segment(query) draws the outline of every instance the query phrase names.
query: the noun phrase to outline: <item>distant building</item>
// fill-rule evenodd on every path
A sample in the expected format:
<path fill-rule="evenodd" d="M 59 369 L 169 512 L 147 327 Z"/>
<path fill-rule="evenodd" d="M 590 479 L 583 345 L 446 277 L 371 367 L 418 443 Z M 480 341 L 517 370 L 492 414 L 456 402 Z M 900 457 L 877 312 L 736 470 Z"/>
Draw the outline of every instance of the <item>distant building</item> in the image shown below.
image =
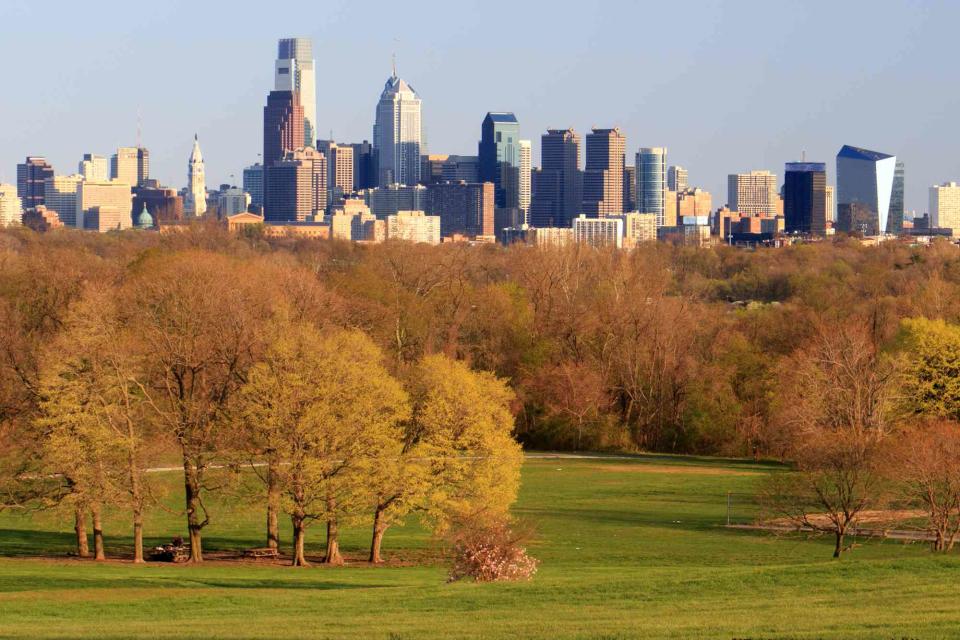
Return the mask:
<path fill-rule="evenodd" d="M 495 236 L 495 188 L 494 183 L 489 182 L 469 184 L 464 182 L 448 182 L 428 186 L 426 213 L 440 217 L 442 236 L 447 237 L 456 234 L 463 234 L 469 236 Z"/>
<path fill-rule="evenodd" d="M 623 212 L 623 192 L 624 158 L 626 138 L 618 128 L 608 129 L 595 128 L 585 137 L 586 155 L 586 162 L 583 174 L 583 201 L 580 212 L 591 218 L 619 215 Z"/>
<path fill-rule="evenodd" d="M 618 216 L 611 217 L 593 218 L 582 215 L 573 220 L 572 230 L 575 242 L 595 247 L 610 247 L 621 248 L 623 243 L 623 220 Z"/>
<path fill-rule="evenodd" d="M 365 189 L 374 188 L 377 186 L 377 165 L 376 156 L 373 147 L 367 140 L 360 143 L 354 143 L 350 145 L 353 149 L 354 171 L 354 189 L 357 191 Z"/>
<path fill-rule="evenodd" d="M 779 197 L 776 175 L 768 171 L 753 171 L 746 173 L 728 175 L 728 191 L 727 206 L 743 216 L 776 217 Z"/>
<path fill-rule="evenodd" d="M 664 191 L 664 208 L 662 217 L 658 219 L 660 226 L 673 227 L 678 224 L 678 194 L 670 190 Z"/>
<path fill-rule="evenodd" d="M 784 204 L 785 232 L 820 236 L 825 236 L 827 227 L 826 167 L 825 163 L 805 162 L 790 162 L 785 165 Z"/>
<path fill-rule="evenodd" d="M 184 218 L 184 209 L 183 198 L 175 189 L 161 186 L 158 180 L 149 179 L 140 186 L 133 189 L 132 211 L 139 212 L 146 207 L 151 214 L 155 226 L 166 225 L 182 222 Z"/>
<path fill-rule="evenodd" d="M 187 186 L 184 202 L 184 212 L 189 217 L 202 217 L 207 211 L 207 198 L 205 182 L 205 166 L 196 133 L 190 157 L 188 161 Z"/>
<path fill-rule="evenodd" d="M 354 198 L 343 200 L 343 203 L 332 210 L 325 220 L 330 225 L 330 235 L 331 239 L 371 242 L 382 242 L 385 238 L 385 222 L 376 218 L 362 200 Z"/>
<path fill-rule="evenodd" d="M 262 208 L 264 200 L 263 197 L 263 192 L 264 169 L 262 164 L 258 163 L 247 167 L 243 170 L 242 181 L 243 190 L 250 195 L 251 205 L 258 208 Z"/>
<path fill-rule="evenodd" d="M 266 223 L 277 223 L 294 221 L 301 222 L 318 215 L 322 217 L 327 205 L 327 168 L 325 156 L 311 147 L 307 147 L 287 153 L 283 159 L 266 168 L 264 215 Z"/>
<path fill-rule="evenodd" d="M 106 181 L 110 179 L 110 163 L 106 157 L 90 154 L 84 154 L 83 158 L 78 164 L 78 172 L 86 180 L 98 182 Z"/>
<path fill-rule="evenodd" d="M 305 147 L 304 129 L 302 125 L 304 121 L 303 108 L 298 94 L 292 91 L 273 91 L 268 94 L 267 102 L 263 114 L 264 121 L 263 142 L 263 165 L 267 169 L 276 162 L 281 161 L 286 153 Z"/>
<path fill-rule="evenodd" d="M 826 203 L 826 215 L 828 221 L 835 222 L 836 218 L 835 193 L 835 187 L 831 185 L 827 185 L 825 189 Z"/>
<path fill-rule="evenodd" d="M 23 209 L 29 209 L 44 204 L 44 191 L 46 179 L 54 176 L 54 170 L 45 158 L 37 156 L 28 156 L 23 163 L 17 165 L 17 194 L 21 200 Z"/>
<path fill-rule="evenodd" d="M 533 229 L 533 243 L 539 247 L 563 247 L 572 244 L 574 240 L 573 231 L 573 227 L 541 227 Z"/>
<path fill-rule="evenodd" d="M 217 195 L 217 209 L 218 217 L 222 219 L 239 213 L 246 212 L 251 202 L 251 196 L 242 189 L 235 187 L 231 187 L 223 190 Z"/>
<path fill-rule="evenodd" d="M 676 194 L 677 206 L 677 217 L 680 218 L 694 216 L 709 216 L 712 210 L 712 197 L 710 193 L 700 188 L 694 188 L 685 190 Z"/>
<path fill-rule="evenodd" d="M 66 225 L 73 227 L 77 226 L 76 222 L 77 202 L 80 186 L 84 181 L 83 176 L 78 174 L 67 176 L 52 176 L 46 179 L 44 188 L 46 209 L 57 214 L 59 221 Z"/>
<path fill-rule="evenodd" d="M 373 142 L 378 161 L 378 185 L 382 187 L 392 184 L 415 185 L 420 182 L 420 163 L 422 143 L 421 130 L 421 101 L 412 87 L 405 81 L 399 78 L 395 71 L 386 82 L 377 105 L 375 122 L 373 130 Z"/>
<path fill-rule="evenodd" d="M 64 225 L 60 220 L 56 212 L 49 210 L 43 205 L 36 206 L 36 208 L 23 212 L 22 221 L 23 225 L 37 232 L 43 233 L 55 229 L 62 228 Z M 0 194 L 0 220 L 3 220 L 3 198 Z M 2 192 L 2 185 L 0 185 L 0 192 Z"/>
<path fill-rule="evenodd" d="M 879 236 L 888 228 L 888 221 L 896 161 L 896 156 L 846 145 L 837 153 L 837 230 L 849 233 L 855 232 L 867 236 Z"/>
<path fill-rule="evenodd" d="M 654 213 L 657 217 L 658 228 L 670 223 L 667 207 L 667 149 L 663 147 L 649 147 L 640 149 L 636 156 L 637 206 L 639 213 Z"/>
<path fill-rule="evenodd" d="M 446 154 L 430 154 L 421 156 L 421 175 L 420 184 L 427 185 L 438 184 L 444 181 L 443 176 L 443 168 L 450 156 Z"/>
<path fill-rule="evenodd" d="M 564 130 L 552 129 L 541 137 L 541 167 L 533 176 L 533 189 L 530 222 L 534 227 L 569 227 L 579 214 L 582 203 L 582 175 L 580 169 L 580 137 L 571 129 Z"/>
<path fill-rule="evenodd" d="M 418 243 L 439 244 L 441 236 L 439 216 L 428 216 L 422 211 L 401 211 L 387 217 L 387 240 L 400 240 Z"/>
<path fill-rule="evenodd" d="M 454 155 L 447 155 L 441 166 L 441 181 L 456 182 L 461 181 L 471 183 L 480 183 L 480 162 L 478 156 Z"/>
<path fill-rule="evenodd" d="M 895 165 L 894 176 L 891 195 L 887 226 L 887 233 L 898 235 L 902 232 L 905 212 L 904 202 L 905 180 L 905 166 L 902 161 L 898 161 Z"/>
<path fill-rule="evenodd" d="M 362 194 L 367 204 L 378 219 L 384 219 L 401 211 L 421 211 L 427 209 L 427 187 L 420 185 L 388 185 L 388 186 L 366 190 Z"/>
<path fill-rule="evenodd" d="M 289 148 L 294 149 L 304 146 L 314 146 L 317 135 L 316 92 L 315 63 L 313 55 L 311 38 L 287 38 L 279 40 L 277 58 L 275 62 L 275 91 L 289 91 L 297 94 L 302 108 L 302 143 Z"/>
<path fill-rule="evenodd" d="M 0 184 L 0 226 L 6 227 L 16 225 L 21 223 L 23 215 L 22 201 L 18 194 L 18 190 L 16 186 L 9 184 Z M 36 205 L 41 208 L 44 205 Z"/>
<path fill-rule="evenodd" d="M 495 208 L 519 208 L 520 152 L 519 125 L 517 118 L 513 113 L 501 112 L 488 112 L 484 118 L 481 128 L 481 139 L 478 145 L 479 174 L 477 182 L 490 182 L 494 184 Z"/>
<path fill-rule="evenodd" d="M 520 140 L 518 144 L 519 154 L 519 196 L 518 205 L 524 223 L 528 224 L 532 198 L 532 187 L 531 183 L 532 165 L 532 146 L 530 140 Z"/>
<path fill-rule="evenodd" d="M 686 246 L 704 247 L 709 245 L 711 241 L 711 231 L 707 216 L 687 216 L 678 220 L 678 225 L 658 228 L 658 239 Z"/>
<path fill-rule="evenodd" d="M 626 248 L 633 248 L 637 245 L 644 242 L 653 242 L 657 240 L 656 214 L 652 214 L 635 212 L 629 212 L 616 217 L 623 221 L 623 233 L 624 239 L 623 246 Z"/>
<path fill-rule="evenodd" d="M 688 170 L 680 166 L 670 166 L 667 175 L 667 189 L 680 193 L 687 191 L 688 187 Z"/>
<path fill-rule="evenodd" d="M 354 170 L 353 147 L 349 145 L 341 145 L 331 140 L 318 140 L 316 149 L 326 156 L 327 168 L 328 206 L 354 191 Z"/>
<path fill-rule="evenodd" d="M 75 220 L 77 228 L 103 232 L 113 230 L 129 229 L 132 225 L 132 192 L 129 184 L 115 180 L 101 182 L 84 181 L 80 183 Z"/>
<path fill-rule="evenodd" d="M 145 204 L 137 216 L 134 226 L 136 229 L 143 230 L 149 230 L 154 228 L 154 220 Z"/>
<path fill-rule="evenodd" d="M 126 183 L 133 187 L 140 185 L 149 178 L 149 153 L 147 149 L 139 147 L 121 147 L 117 149 L 117 153 L 111 157 L 111 166 L 110 179 Z"/>
<path fill-rule="evenodd" d="M 930 223 L 933 228 L 941 228 L 950 229 L 953 236 L 960 236 L 960 186 L 955 182 L 949 182 L 929 187 L 929 207 Z"/>
<path fill-rule="evenodd" d="M 624 165 L 623 187 L 623 212 L 628 213 L 637 211 L 637 196 L 636 165 Z"/>

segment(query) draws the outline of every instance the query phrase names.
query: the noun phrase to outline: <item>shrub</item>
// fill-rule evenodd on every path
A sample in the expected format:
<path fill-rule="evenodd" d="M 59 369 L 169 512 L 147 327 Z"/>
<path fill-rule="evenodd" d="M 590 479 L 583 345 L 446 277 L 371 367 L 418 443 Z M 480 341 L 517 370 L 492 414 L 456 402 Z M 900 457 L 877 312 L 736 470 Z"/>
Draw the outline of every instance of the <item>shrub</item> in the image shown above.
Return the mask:
<path fill-rule="evenodd" d="M 504 519 L 499 519 L 489 523 L 458 523 L 448 535 L 452 559 L 452 566 L 448 581 L 452 582 L 464 579 L 472 579 L 478 582 L 509 581 L 529 580 L 535 574 L 539 563 L 536 559 L 528 555 L 522 543 L 527 536 L 512 529 L 509 522 Z"/>

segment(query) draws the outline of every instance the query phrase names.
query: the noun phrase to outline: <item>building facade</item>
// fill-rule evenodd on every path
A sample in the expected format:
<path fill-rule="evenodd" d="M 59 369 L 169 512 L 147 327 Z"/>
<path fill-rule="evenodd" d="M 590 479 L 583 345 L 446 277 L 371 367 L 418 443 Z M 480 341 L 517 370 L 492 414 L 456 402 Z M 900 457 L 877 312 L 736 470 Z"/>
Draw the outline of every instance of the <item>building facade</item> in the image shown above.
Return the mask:
<path fill-rule="evenodd" d="M 688 170 L 680 166 L 670 166 L 668 170 L 667 179 L 667 186 L 669 190 L 680 193 L 686 191 L 688 188 Z"/>
<path fill-rule="evenodd" d="M 386 235 L 388 240 L 399 240 L 417 243 L 423 243 L 436 245 L 440 243 L 441 236 L 440 227 L 441 223 L 439 217 L 426 215 L 424 211 L 400 211 L 387 217 L 387 230 Z"/>
<path fill-rule="evenodd" d="M 101 182 L 82 181 L 79 186 L 75 222 L 78 228 L 102 232 L 127 229 L 132 226 L 132 195 L 131 186 L 127 183 L 116 180 Z"/>
<path fill-rule="evenodd" d="M 275 90 L 292 92 L 297 95 L 302 111 L 303 142 L 290 148 L 294 149 L 304 146 L 314 146 L 317 137 L 316 90 L 315 65 L 312 48 L 312 41 L 308 38 L 289 38 L 279 40 L 277 59 L 275 63 Z"/>
<path fill-rule="evenodd" d="M 251 202 L 252 206 L 259 208 L 263 207 L 263 191 L 264 169 L 262 164 L 258 163 L 244 168 L 242 176 L 242 186 L 244 191 L 250 194 Z"/>
<path fill-rule="evenodd" d="M 76 174 L 68 176 L 53 176 L 46 179 L 45 184 L 45 205 L 48 210 L 56 213 L 63 224 L 72 227 L 76 227 L 77 200 L 80 187 L 84 180 L 83 175 Z"/>
<path fill-rule="evenodd" d="M 584 214 L 574 219 L 572 227 L 574 241 L 578 243 L 599 248 L 608 247 L 621 248 L 623 243 L 623 226 L 624 222 L 619 216 L 594 218 Z"/>
<path fill-rule="evenodd" d="M 78 164 L 78 172 L 84 179 L 97 182 L 110 180 L 110 163 L 106 157 L 100 156 L 93 154 L 84 154 L 83 158 Z"/>
<path fill-rule="evenodd" d="M 520 154 L 519 123 L 514 114 L 505 112 L 487 112 L 481 127 L 481 139 L 478 144 L 478 181 L 494 183 L 496 208 L 519 208 L 519 190 Z"/>
<path fill-rule="evenodd" d="M 837 230 L 849 233 L 859 233 L 865 236 L 877 236 L 883 234 L 887 227 L 896 161 L 895 156 L 848 145 L 844 145 L 837 155 L 837 188 L 836 192 L 837 206 Z"/>
<path fill-rule="evenodd" d="M 325 156 L 310 146 L 287 153 L 283 159 L 266 168 L 264 218 L 267 223 L 303 222 L 318 216 L 322 217 L 327 205 L 327 169 Z"/>
<path fill-rule="evenodd" d="M 183 198 L 175 189 L 161 186 L 157 180 L 149 179 L 140 186 L 133 189 L 133 195 L 132 212 L 138 212 L 146 208 L 150 213 L 155 226 L 173 224 L 184 220 L 184 209 Z"/>
<path fill-rule="evenodd" d="M 187 186 L 184 201 L 184 210 L 186 215 L 190 217 L 202 217 L 207 211 L 207 198 L 205 182 L 205 166 L 196 133 L 192 149 L 188 162 L 187 179 Z"/>
<path fill-rule="evenodd" d="M 455 234 L 463 234 L 469 236 L 495 236 L 495 185 L 491 182 L 477 183 L 449 182 L 427 186 L 427 202 L 426 213 L 440 217 L 442 237 L 449 237 Z"/>
<path fill-rule="evenodd" d="M 45 158 L 37 156 L 28 156 L 23 163 L 17 165 L 17 193 L 21 201 L 23 209 L 30 209 L 44 204 L 44 191 L 46 179 L 54 176 L 54 170 Z"/>
<path fill-rule="evenodd" d="M 733 174 L 728 175 L 728 192 L 727 205 L 731 210 L 736 211 L 743 216 L 776 217 L 779 197 L 776 175 L 768 171 L 752 171 L 747 173 Z"/>
<path fill-rule="evenodd" d="M 18 188 L 14 185 L 0 183 L 0 226 L 6 227 L 16 225 L 21 223 L 23 216 L 22 200 L 18 195 Z M 37 205 L 41 207 L 44 205 Z"/>
<path fill-rule="evenodd" d="M 667 216 L 667 186 L 666 182 L 667 172 L 667 149 L 663 147 L 640 148 L 635 157 L 637 192 L 637 210 L 642 213 L 652 213 L 656 215 L 658 228 L 668 223 Z"/>
<path fill-rule="evenodd" d="M 582 199 L 582 175 L 580 169 L 580 139 L 573 129 L 551 129 L 541 137 L 541 167 L 533 176 L 532 185 L 533 189 L 530 222 L 534 227 L 564 227 L 569 228 L 573 220 L 579 216 Z"/>
<path fill-rule="evenodd" d="M 120 147 L 111 158 L 110 165 L 110 179 L 126 183 L 133 187 L 138 186 L 149 178 L 149 151 L 141 146 L 136 147 Z"/>
<path fill-rule="evenodd" d="M 530 140 L 520 140 L 518 144 L 519 157 L 518 200 L 518 206 L 523 223 L 529 223 L 529 219 L 532 197 L 532 187 L 531 183 L 532 165 L 532 144 Z"/>
<path fill-rule="evenodd" d="M 299 95 L 291 91 L 274 91 L 269 93 L 264 111 L 263 152 L 263 166 L 268 169 L 272 164 L 282 159 L 286 153 L 305 147 L 304 128 L 301 124 L 304 120 L 303 109 L 300 103 Z"/>
<path fill-rule="evenodd" d="M 595 128 L 585 137 L 586 157 L 585 168 L 583 174 L 583 200 L 581 212 L 588 217 L 595 218 L 621 214 L 624 209 L 623 197 L 624 161 L 626 138 L 618 128 L 608 129 Z"/>
<path fill-rule="evenodd" d="M 677 217 L 680 218 L 692 216 L 709 216 L 712 211 L 712 195 L 708 192 L 699 188 L 688 189 L 676 194 L 677 208 Z"/>
<path fill-rule="evenodd" d="M 898 235 L 902 232 L 905 212 L 904 198 L 905 186 L 905 166 L 902 161 L 898 161 L 895 165 L 894 176 L 891 195 L 887 226 L 887 233 Z"/>
<path fill-rule="evenodd" d="M 930 220 L 932 227 L 937 228 L 950 229 L 954 237 L 960 236 L 960 186 L 955 181 L 929 187 L 929 208 Z"/>
<path fill-rule="evenodd" d="M 411 86 L 405 81 L 397 77 L 395 72 L 386 82 L 377 105 L 373 130 L 373 142 L 378 164 L 378 185 L 385 186 L 392 184 L 415 185 L 420 182 L 420 168 L 422 141 L 421 132 L 421 100 Z"/>
<path fill-rule="evenodd" d="M 827 226 L 826 163 L 804 162 L 790 162 L 785 164 L 784 206 L 785 232 L 819 236 L 825 236 Z"/>

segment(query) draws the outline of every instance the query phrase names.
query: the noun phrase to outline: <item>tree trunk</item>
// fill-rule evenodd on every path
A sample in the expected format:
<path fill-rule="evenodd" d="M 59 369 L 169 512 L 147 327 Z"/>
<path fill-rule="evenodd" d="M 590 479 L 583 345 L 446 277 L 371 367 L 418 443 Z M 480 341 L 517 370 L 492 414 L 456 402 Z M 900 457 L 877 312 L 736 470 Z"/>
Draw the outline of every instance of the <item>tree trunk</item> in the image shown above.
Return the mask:
<path fill-rule="evenodd" d="M 75 528 L 77 543 L 77 553 L 78 557 L 85 558 L 90 557 L 84 510 L 78 506 L 75 510 Z"/>
<path fill-rule="evenodd" d="M 279 532 L 280 490 L 276 469 L 276 461 L 272 457 L 268 463 L 267 476 L 267 546 L 272 549 L 279 550 Z"/>
<path fill-rule="evenodd" d="M 838 528 L 835 533 L 836 540 L 834 553 L 832 558 L 839 559 L 843 550 L 844 530 Z"/>
<path fill-rule="evenodd" d="M 323 562 L 325 564 L 339 566 L 344 564 L 343 558 L 339 551 L 338 532 L 338 526 L 335 516 L 331 516 L 327 523 L 327 534 L 326 553 Z"/>
<path fill-rule="evenodd" d="M 142 505 L 136 504 L 133 511 L 133 524 L 134 546 L 134 563 L 144 563 L 143 544 L 143 522 Z"/>
<path fill-rule="evenodd" d="M 101 515 L 101 505 L 95 503 L 91 508 L 93 532 L 95 561 L 105 560 Z"/>
<path fill-rule="evenodd" d="M 304 550 L 305 535 L 304 518 L 293 515 L 291 519 L 293 527 L 293 555 L 292 566 L 305 567 L 311 566 L 307 560 L 306 561 Z"/>
<path fill-rule="evenodd" d="M 201 523 L 199 512 L 201 508 L 200 499 L 200 484 L 197 469 L 189 460 L 185 459 L 183 464 L 184 469 L 185 498 L 190 550 L 190 562 L 194 563 L 203 562 L 202 547 L 202 536 L 201 531 L 205 523 Z"/>
<path fill-rule="evenodd" d="M 373 528 L 372 542 L 370 551 L 369 562 L 376 564 L 383 563 L 383 559 L 381 553 L 382 540 L 388 525 L 384 522 L 383 515 L 383 509 L 378 507 L 375 513 Z"/>

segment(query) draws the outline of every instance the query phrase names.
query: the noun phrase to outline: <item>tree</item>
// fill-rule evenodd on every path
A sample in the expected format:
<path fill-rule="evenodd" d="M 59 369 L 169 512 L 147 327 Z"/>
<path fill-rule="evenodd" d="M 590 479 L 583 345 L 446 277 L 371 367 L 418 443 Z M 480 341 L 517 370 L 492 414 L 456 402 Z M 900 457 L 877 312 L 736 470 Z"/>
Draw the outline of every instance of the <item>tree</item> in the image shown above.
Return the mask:
<path fill-rule="evenodd" d="M 907 411 L 916 415 L 922 415 L 960 420 L 960 326 L 946 323 L 942 320 L 931 320 L 924 318 L 910 318 L 902 321 L 899 342 L 906 360 L 904 375 L 904 398 Z"/>
<path fill-rule="evenodd" d="M 378 467 L 395 459 L 402 449 L 401 422 L 409 417 L 408 395 L 382 365 L 383 354 L 363 333 L 339 330 L 322 333 L 310 325 L 294 324 L 277 336 L 262 361 L 253 366 L 239 397 L 244 427 L 261 449 L 270 451 L 274 459 L 275 478 L 282 492 L 284 509 L 290 515 L 294 533 L 293 566 L 307 566 L 304 548 L 306 530 L 315 520 L 327 521 L 327 547 L 324 563 L 342 564 L 338 536 L 339 524 L 368 512 L 372 497 L 368 480 Z"/>

